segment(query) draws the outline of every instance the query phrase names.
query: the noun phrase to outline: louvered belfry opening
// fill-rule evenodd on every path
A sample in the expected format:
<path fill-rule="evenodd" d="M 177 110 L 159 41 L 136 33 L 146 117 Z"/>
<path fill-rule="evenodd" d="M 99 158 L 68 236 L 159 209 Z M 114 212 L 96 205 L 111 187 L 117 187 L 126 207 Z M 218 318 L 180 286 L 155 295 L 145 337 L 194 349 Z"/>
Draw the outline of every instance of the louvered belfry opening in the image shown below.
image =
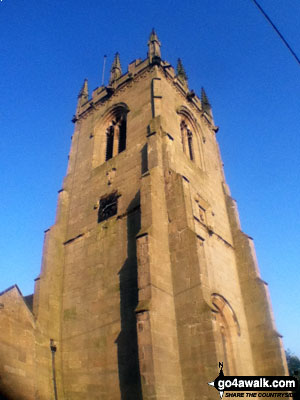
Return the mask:
<path fill-rule="evenodd" d="M 112 125 L 107 129 L 106 133 L 107 137 L 106 156 L 106 161 L 112 158 L 113 156 L 113 151 L 114 133 L 114 126 Z"/>
<path fill-rule="evenodd" d="M 126 110 L 119 110 L 115 112 L 112 118 L 106 131 L 106 161 L 112 158 L 126 149 L 127 120 L 126 115 Z"/>
<path fill-rule="evenodd" d="M 124 114 L 121 118 L 120 124 L 119 135 L 119 147 L 118 152 L 120 153 L 126 149 L 126 114 Z"/>
<path fill-rule="evenodd" d="M 193 134 L 191 130 L 189 128 L 185 120 L 183 119 L 180 124 L 181 132 L 181 138 L 183 147 L 183 151 L 187 154 L 192 161 L 194 160 L 193 140 Z"/>
<path fill-rule="evenodd" d="M 188 145 L 189 151 L 189 155 L 191 160 L 193 160 L 194 159 L 193 152 L 192 134 L 193 133 L 189 130 L 187 130 Z"/>

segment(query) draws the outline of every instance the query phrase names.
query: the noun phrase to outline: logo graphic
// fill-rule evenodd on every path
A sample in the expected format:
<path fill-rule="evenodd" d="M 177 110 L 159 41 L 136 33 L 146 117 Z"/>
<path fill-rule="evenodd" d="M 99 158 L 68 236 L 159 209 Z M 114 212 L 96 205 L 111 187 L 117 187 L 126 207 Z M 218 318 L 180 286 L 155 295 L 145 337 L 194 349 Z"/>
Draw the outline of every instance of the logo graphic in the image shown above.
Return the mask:
<path fill-rule="evenodd" d="M 214 381 L 208 383 L 208 385 L 212 386 L 218 390 L 221 400 L 225 391 L 236 392 L 247 392 L 238 394 L 240 395 L 235 395 L 228 393 L 224 396 L 229 397 L 271 397 L 266 394 L 257 392 L 289 392 L 287 393 L 281 393 L 273 394 L 273 397 L 293 397 L 292 392 L 296 391 L 298 387 L 298 381 L 295 377 L 287 376 L 225 376 L 223 372 L 223 362 L 219 362 L 220 373 Z M 255 392 L 257 393 L 250 393 Z"/>
<path fill-rule="evenodd" d="M 224 380 L 223 366 L 223 362 L 219 362 L 219 366 L 220 370 L 218 377 L 213 381 L 207 384 L 214 387 L 219 391 L 220 398 L 222 399 L 224 392 L 224 390 L 220 390 L 218 385 L 219 381 L 220 380 Z"/>

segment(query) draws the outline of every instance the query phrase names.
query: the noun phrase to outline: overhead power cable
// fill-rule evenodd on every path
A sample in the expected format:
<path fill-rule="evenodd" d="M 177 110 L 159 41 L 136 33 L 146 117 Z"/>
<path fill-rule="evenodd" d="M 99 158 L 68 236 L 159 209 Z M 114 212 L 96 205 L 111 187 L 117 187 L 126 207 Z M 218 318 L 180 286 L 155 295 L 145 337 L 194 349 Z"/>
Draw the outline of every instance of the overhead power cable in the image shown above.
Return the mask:
<path fill-rule="evenodd" d="M 285 39 L 281 33 L 275 25 L 270 18 L 262 8 L 256 0 L 252 0 L 257 7 L 268 21 L 279 36 L 285 45 L 294 57 L 300 66 L 300 60 L 296 54 L 288 43 Z"/>

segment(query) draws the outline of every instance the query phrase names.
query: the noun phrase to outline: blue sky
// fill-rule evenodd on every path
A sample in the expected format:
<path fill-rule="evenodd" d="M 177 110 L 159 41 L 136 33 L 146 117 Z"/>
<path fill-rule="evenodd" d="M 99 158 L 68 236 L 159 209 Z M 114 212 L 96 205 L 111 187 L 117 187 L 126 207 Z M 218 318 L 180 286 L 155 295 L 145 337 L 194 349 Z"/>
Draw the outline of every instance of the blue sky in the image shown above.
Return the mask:
<path fill-rule="evenodd" d="M 24 295 L 33 292 L 33 280 L 39 274 L 43 241 L 43 231 L 54 223 L 57 194 L 65 174 L 73 126 L 70 121 L 75 111 L 78 92 L 85 78 L 89 79 L 90 91 L 101 84 L 103 56 L 107 54 L 106 82 L 114 53 L 119 50 L 124 73 L 129 62 L 137 58 L 146 58 L 148 34 L 154 26 L 162 43 L 162 57 L 174 65 L 180 56 L 189 77 L 189 86 L 199 94 L 203 85 L 212 105 L 216 124 L 220 127 L 218 137 L 226 175 L 233 197 L 237 200 L 243 230 L 254 238 L 262 278 L 268 282 L 278 331 L 284 336 L 284 345 L 299 356 L 300 300 L 299 280 L 300 238 L 299 216 L 300 210 L 299 182 L 300 136 L 299 66 L 251 0 L 143 1 L 82 1 L 34 0 L 27 2 L 16 0 L 1 0 L 0 5 L 0 69 L 1 77 L 0 112 L 1 134 L 0 157 L 1 183 L 0 187 L 2 206 L 0 210 L 0 291 L 17 282 Z M 300 0 L 260 0 L 261 4 L 299 56 L 300 50 Z"/>

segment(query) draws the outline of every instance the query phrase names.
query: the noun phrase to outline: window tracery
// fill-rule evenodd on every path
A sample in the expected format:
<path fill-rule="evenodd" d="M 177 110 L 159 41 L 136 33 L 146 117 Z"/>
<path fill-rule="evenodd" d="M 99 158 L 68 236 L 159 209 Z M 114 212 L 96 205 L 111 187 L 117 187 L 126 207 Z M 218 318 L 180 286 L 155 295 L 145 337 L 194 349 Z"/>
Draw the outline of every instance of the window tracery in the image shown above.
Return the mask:
<path fill-rule="evenodd" d="M 192 161 L 194 160 L 194 150 L 193 137 L 193 133 L 190 127 L 186 118 L 182 118 L 180 125 L 181 131 L 181 139 L 183 147 L 183 151 L 187 154 Z"/>
<path fill-rule="evenodd" d="M 203 140 L 203 132 L 201 126 L 200 121 L 196 119 L 192 112 L 186 106 L 182 105 L 177 110 L 179 117 L 180 138 L 183 151 L 190 160 L 203 170 L 205 169 L 205 165 L 204 161 L 202 144 Z"/>
<path fill-rule="evenodd" d="M 126 149 L 126 127 L 127 129 L 126 111 L 121 110 L 116 113 L 113 116 L 106 131 L 106 161 L 112 158 Z"/>

